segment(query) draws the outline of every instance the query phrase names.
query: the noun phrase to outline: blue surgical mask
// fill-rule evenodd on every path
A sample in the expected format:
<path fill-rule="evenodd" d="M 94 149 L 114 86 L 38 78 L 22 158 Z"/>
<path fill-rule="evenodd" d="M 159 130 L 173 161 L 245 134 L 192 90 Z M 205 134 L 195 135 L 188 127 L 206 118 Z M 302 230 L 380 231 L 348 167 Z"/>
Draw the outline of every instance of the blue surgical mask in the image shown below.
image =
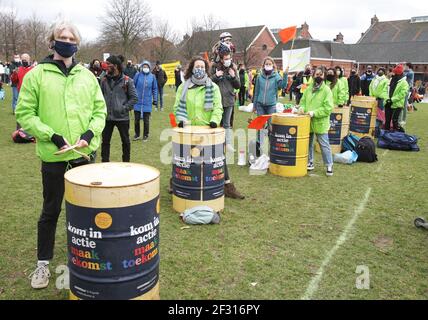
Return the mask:
<path fill-rule="evenodd" d="M 55 40 L 54 48 L 53 48 L 61 57 L 68 58 L 72 57 L 78 50 L 78 48 L 76 44 L 66 42 Z"/>
<path fill-rule="evenodd" d="M 206 74 L 205 70 L 200 68 L 194 68 L 193 70 L 193 74 L 195 78 L 199 80 L 204 78 Z"/>

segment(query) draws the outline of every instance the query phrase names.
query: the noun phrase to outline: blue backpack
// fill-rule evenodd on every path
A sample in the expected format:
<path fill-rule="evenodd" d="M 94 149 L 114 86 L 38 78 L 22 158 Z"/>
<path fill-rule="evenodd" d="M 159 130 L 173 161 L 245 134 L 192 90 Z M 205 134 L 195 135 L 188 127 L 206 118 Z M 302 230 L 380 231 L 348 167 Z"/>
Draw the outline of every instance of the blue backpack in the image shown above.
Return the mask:
<path fill-rule="evenodd" d="M 384 130 L 381 130 L 380 135 L 378 139 L 378 147 L 380 148 L 393 150 L 410 151 L 418 151 L 420 150 L 417 144 L 418 139 L 416 136 L 407 134 L 403 132 L 396 131 L 392 132 Z"/>
<path fill-rule="evenodd" d="M 342 153 L 346 151 L 356 151 L 356 148 L 358 143 L 360 139 L 359 137 L 351 133 L 350 133 L 343 139 L 342 144 Z"/>

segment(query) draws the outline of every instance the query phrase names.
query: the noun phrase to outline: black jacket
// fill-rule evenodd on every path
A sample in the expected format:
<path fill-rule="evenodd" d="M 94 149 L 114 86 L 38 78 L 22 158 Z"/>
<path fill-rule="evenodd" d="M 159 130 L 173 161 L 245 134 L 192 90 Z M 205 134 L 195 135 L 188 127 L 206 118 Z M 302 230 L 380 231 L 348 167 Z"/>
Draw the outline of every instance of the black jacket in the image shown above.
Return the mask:
<path fill-rule="evenodd" d="M 234 107 L 235 103 L 235 89 L 240 89 L 241 85 L 240 81 L 239 74 L 235 65 L 231 66 L 230 68 L 226 68 L 220 64 L 215 64 L 212 66 L 211 75 L 212 81 L 218 85 L 221 93 L 222 99 L 222 103 L 223 107 Z M 216 70 L 221 70 L 224 72 L 224 76 L 220 77 L 220 78 L 216 76 Z M 229 74 L 229 69 L 232 68 L 235 72 L 235 76 L 233 79 Z"/>
<path fill-rule="evenodd" d="M 159 71 L 153 71 L 154 76 L 155 75 L 158 85 L 159 88 L 163 88 L 168 80 L 168 78 L 164 70 L 162 69 L 157 70 Z"/>
<path fill-rule="evenodd" d="M 360 77 L 357 75 L 351 75 L 348 79 L 349 92 L 349 96 L 351 97 L 356 95 L 360 92 L 361 88 L 361 84 Z"/>
<path fill-rule="evenodd" d="M 125 76 L 122 74 L 116 79 L 106 76 L 101 79 L 101 88 L 106 102 L 108 115 L 106 120 L 113 121 L 129 121 L 129 111 L 133 109 L 134 105 L 138 102 L 138 99 L 136 91 L 133 80 L 131 78 L 125 79 Z"/>

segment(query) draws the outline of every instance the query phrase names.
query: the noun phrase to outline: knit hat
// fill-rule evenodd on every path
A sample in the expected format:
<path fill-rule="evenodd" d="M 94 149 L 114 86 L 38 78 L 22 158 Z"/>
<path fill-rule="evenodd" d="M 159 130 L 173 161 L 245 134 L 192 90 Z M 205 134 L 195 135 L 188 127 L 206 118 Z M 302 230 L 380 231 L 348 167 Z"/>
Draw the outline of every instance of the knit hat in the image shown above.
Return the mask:
<path fill-rule="evenodd" d="M 393 70 L 393 73 L 397 75 L 399 75 L 403 74 L 404 70 L 404 68 L 402 64 L 398 64 L 400 65 L 395 66 Z"/>
<path fill-rule="evenodd" d="M 122 64 L 122 63 L 121 59 L 117 56 L 112 55 L 113 56 L 111 56 L 105 61 L 109 62 L 114 65 L 118 66 L 119 69 Z"/>

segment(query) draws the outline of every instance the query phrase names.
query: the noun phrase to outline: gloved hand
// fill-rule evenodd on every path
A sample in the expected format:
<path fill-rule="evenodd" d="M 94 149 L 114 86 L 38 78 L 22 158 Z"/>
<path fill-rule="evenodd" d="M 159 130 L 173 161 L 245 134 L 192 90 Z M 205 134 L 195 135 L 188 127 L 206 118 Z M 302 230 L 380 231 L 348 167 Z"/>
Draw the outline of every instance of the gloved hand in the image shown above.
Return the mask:
<path fill-rule="evenodd" d="M 386 102 L 386 104 L 392 105 L 392 100 L 391 99 L 387 99 Z"/>
<path fill-rule="evenodd" d="M 210 122 L 210 127 L 213 128 L 217 128 L 218 127 L 217 123 L 213 122 Z"/>
<path fill-rule="evenodd" d="M 181 121 L 178 123 L 178 127 L 181 128 L 185 127 L 184 126 L 184 122 L 182 121 Z"/>
<path fill-rule="evenodd" d="M 314 116 L 314 112 L 313 111 L 309 111 L 309 113 L 308 113 L 311 118 L 315 117 Z"/>
<path fill-rule="evenodd" d="M 343 105 L 338 105 L 339 108 L 343 108 Z"/>

